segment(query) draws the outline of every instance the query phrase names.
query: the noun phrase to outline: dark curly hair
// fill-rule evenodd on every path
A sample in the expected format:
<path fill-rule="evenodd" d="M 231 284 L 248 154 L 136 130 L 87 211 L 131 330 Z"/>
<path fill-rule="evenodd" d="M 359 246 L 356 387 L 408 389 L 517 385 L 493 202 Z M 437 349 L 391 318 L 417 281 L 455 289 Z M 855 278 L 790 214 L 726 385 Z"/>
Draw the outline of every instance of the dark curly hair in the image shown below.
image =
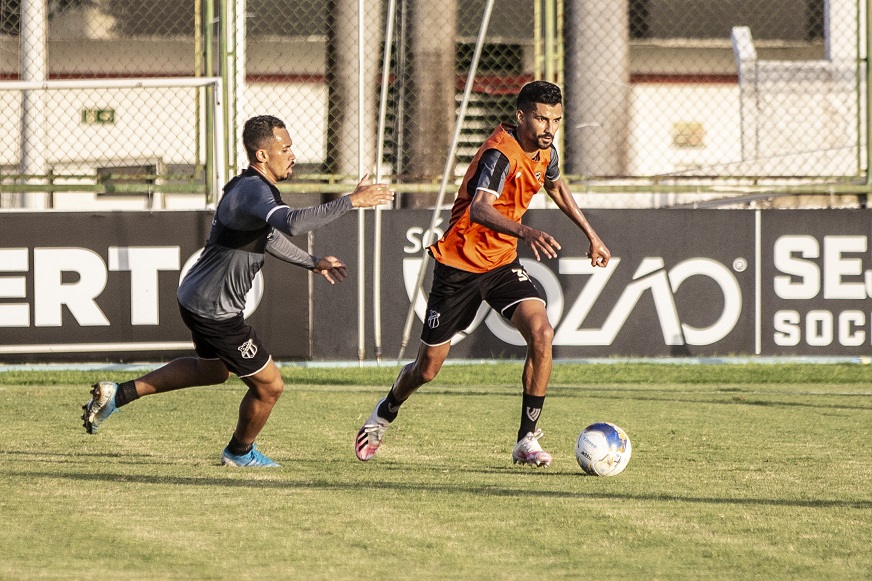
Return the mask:
<path fill-rule="evenodd" d="M 250 118 L 245 122 L 242 135 L 243 144 L 250 162 L 256 161 L 255 154 L 258 149 L 265 148 L 270 140 L 274 139 L 273 129 L 277 128 L 281 129 L 286 128 L 284 122 L 276 117 L 268 115 L 263 115 Z"/>
<path fill-rule="evenodd" d="M 555 84 L 545 81 L 538 80 L 527 83 L 522 87 L 517 96 L 517 109 L 527 112 L 535 109 L 535 105 L 539 103 L 547 105 L 556 105 L 562 103 L 562 94 L 560 88 Z"/>

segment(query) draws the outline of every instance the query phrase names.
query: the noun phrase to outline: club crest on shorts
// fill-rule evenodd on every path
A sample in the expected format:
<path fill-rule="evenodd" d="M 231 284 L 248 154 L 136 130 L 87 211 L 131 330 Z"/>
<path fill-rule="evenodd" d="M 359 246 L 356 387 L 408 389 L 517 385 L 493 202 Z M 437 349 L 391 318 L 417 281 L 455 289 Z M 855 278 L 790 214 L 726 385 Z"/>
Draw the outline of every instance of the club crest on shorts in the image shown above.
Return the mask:
<path fill-rule="evenodd" d="M 253 340 L 251 338 L 237 348 L 244 359 L 252 359 L 257 353 L 257 346 L 253 344 Z"/>
<path fill-rule="evenodd" d="M 440 323 L 439 319 L 441 315 L 438 311 L 431 310 L 428 315 L 427 320 L 427 324 L 429 328 L 434 329 L 438 327 Z"/>

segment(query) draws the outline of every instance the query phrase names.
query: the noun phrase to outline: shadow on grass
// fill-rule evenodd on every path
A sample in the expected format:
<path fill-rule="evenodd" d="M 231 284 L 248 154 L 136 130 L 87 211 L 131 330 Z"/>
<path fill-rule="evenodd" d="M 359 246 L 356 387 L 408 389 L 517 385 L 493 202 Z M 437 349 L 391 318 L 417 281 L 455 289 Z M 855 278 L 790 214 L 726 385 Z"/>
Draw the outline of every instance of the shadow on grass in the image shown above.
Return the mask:
<path fill-rule="evenodd" d="M 221 487 L 231 488 L 316 489 L 330 491 L 359 491 L 368 489 L 404 492 L 422 492 L 527 498 L 531 497 L 584 500 L 599 499 L 618 501 L 672 502 L 698 504 L 749 506 L 766 506 L 827 509 L 838 508 L 867 510 L 872 509 L 872 501 L 827 499 L 797 500 L 770 498 L 724 498 L 653 494 L 649 495 L 614 493 L 587 493 L 563 491 L 534 490 L 486 484 L 479 486 L 402 482 L 341 482 L 309 480 L 298 482 L 243 478 L 237 478 L 240 469 L 215 468 L 228 471 L 225 477 L 191 477 L 142 475 L 102 472 L 98 474 L 86 473 L 71 473 L 61 474 L 46 472 L 16 471 L 5 471 L 6 477 L 15 476 L 28 479 L 41 478 L 81 482 L 107 482 L 128 484 Z M 281 473 L 277 470 L 263 469 L 257 473 L 265 475 Z M 544 474 L 538 471 L 537 476 Z"/>
<path fill-rule="evenodd" d="M 670 402 L 692 404 L 742 405 L 772 407 L 849 410 L 872 411 L 872 398 L 867 394 L 815 394 L 816 396 L 831 397 L 845 397 L 853 395 L 860 395 L 869 398 L 869 405 L 812 403 L 797 401 L 781 401 L 761 399 L 758 392 L 753 399 L 732 388 L 713 392 L 709 389 L 704 392 L 683 392 L 687 393 L 704 393 L 706 397 L 690 398 L 675 397 L 682 392 L 662 391 L 662 398 L 652 395 L 644 396 L 639 394 L 652 394 L 652 389 L 619 388 L 613 389 L 599 387 L 581 388 L 551 387 L 548 393 L 548 398 L 567 399 L 596 399 L 649 402 Z M 492 391 L 482 390 L 465 390 L 434 388 L 420 394 L 468 396 L 520 395 L 520 387 L 510 393 L 501 388 L 496 388 Z M 797 396 L 808 397 L 808 394 L 796 394 Z M 778 395 L 792 395 L 787 391 Z"/>
<path fill-rule="evenodd" d="M 744 405 L 753 406 L 796 408 L 872 411 L 872 395 L 868 393 L 817 393 L 782 391 L 774 392 L 767 390 L 766 394 L 794 397 L 814 397 L 865 398 L 858 401 L 869 401 L 869 405 L 840 403 L 836 404 L 813 403 L 797 401 L 781 401 L 762 399 L 759 392 L 733 387 L 726 387 L 715 390 L 709 389 L 699 391 L 684 389 L 676 391 L 670 390 L 662 390 L 662 397 L 655 395 L 657 391 L 650 388 L 614 387 L 593 386 L 581 387 L 551 386 L 548 393 L 548 398 L 571 399 L 599 399 L 650 402 L 667 402 L 698 404 Z M 458 396 L 469 397 L 520 396 L 520 387 L 510 386 L 494 386 L 490 388 L 472 389 L 460 387 L 435 386 L 422 388 L 416 396 L 416 401 L 423 396 Z M 376 388 L 361 386 L 345 387 L 336 391 L 344 394 L 353 393 L 366 394 L 383 393 Z M 287 390 L 305 391 L 305 386 L 288 386 Z M 680 394 L 699 394 L 705 397 L 675 397 Z M 313 389 L 319 392 L 328 390 Z"/>
<path fill-rule="evenodd" d="M 150 465 L 171 466 L 185 466 L 189 467 L 193 464 L 199 466 L 209 466 L 208 462 L 199 457 L 193 459 L 182 456 L 168 458 L 165 453 L 148 454 L 125 452 L 95 452 L 85 451 L 77 453 L 45 452 L 37 452 L 26 450 L 6 450 L 0 449 L 0 463 L 7 457 L 11 461 L 31 464 L 53 464 L 74 465 L 92 461 L 96 464 L 102 461 L 110 461 L 114 464 L 142 466 Z M 220 450 L 215 455 L 216 459 L 220 457 Z M 0 474 L 10 474 L 1 469 Z"/>

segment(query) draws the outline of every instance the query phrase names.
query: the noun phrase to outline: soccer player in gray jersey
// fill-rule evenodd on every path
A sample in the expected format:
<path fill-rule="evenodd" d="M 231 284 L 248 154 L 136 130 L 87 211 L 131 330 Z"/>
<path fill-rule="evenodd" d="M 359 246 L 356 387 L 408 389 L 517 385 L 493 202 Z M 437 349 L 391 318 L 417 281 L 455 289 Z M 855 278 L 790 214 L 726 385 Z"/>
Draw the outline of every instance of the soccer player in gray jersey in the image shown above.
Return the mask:
<path fill-rule="evenodd" d="M 179 286 L 178 299 L 182 319 L 191 331 L 196 356 L 177 359 L 135 380 L 119 384 L 108 381 L 97 382 L 91 390 L 92 397 L 83 407 L 84 426 L 89 434 L 95 433 L 102 422 L 121 407 L 143 396 L 190 387 L 224 383 L 233 372 L 249 387 L 241 403 L 236 428 L 222 455 L 222 464 L 246 467 L 275 467 L 279 465 L 257 450 L 255 441 L 283 390 L 283 379 L 269 352 L 243 317 L 245 297 L 262 266 L 267 252 L 284 261 L 321 274 L 331 285 L 346 278 L 346 266 L 335 256 L 315 257 L 291 243 L 286 237 L 306 233 L 335 220 L 353 208 L 370 207 L 390 202 L 394 194 L 383 184 L 368 184 L 366 175 L 351 194 L 315 207 L 293 210 L 282 202 L 276 183 L 290 178 L 295 162 L 291 138 L 283 122 L 273 116 L 259 116 L 247 120 L 243 130 L 243 141 L 249 160 L 249 168 L 226 185 L 204 251 Z"/>

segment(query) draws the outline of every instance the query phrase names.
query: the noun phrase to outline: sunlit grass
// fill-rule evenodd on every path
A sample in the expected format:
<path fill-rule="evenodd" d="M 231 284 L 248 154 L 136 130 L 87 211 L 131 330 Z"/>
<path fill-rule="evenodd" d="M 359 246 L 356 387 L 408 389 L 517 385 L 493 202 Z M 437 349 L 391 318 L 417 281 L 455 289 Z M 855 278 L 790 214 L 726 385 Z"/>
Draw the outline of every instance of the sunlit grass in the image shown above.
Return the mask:
<path fill-rule="evenodd" d="M 356 430 L 393 380 L 397 368 L 330 369 L 284 368 L 287 387 L 259 441 L 259 448 L 284 465 L 278 470 L 244 471 L 220 467 L 217 459 L 231 432 L 244 387 L 238 382 L 144 398 L 110 419 L 96 436 L 86 436 L 78 416 L 95 372 L 53 372 L 61 375 L 0 373 L 0 522 L 5 527 L 0 578 L 248 579 L 867 579 L 872 577 L 872 452 L 872 381 L 865 365 L 557 365 L 540 426 L 546 431 L 542 443 L 556 458 L 550 470 L 512 466 L 510 455 L 520 413 L 519 364 L 505 364 L 449 367 L 405 405 L 375 460 L 364 464 L 354 459 L 352 443 Z M 580 429 L 596 420 L 611 420 L 626 429 L 633 441 L 634 455 L 626 471 L 616 479 L 583 476 L 571 450 Z"/>

